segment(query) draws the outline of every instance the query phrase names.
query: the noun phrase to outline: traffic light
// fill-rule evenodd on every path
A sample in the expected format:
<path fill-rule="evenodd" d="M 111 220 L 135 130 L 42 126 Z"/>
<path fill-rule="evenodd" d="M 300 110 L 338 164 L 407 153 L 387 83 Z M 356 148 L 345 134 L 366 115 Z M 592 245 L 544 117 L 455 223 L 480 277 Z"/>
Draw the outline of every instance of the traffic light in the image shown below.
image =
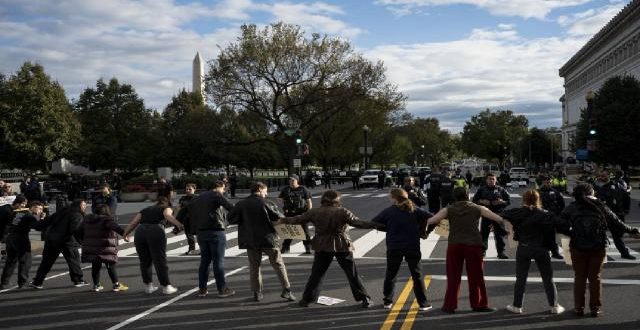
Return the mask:
<path fill-rule="evenodd" d="M 597 124 L 595 119 L 589 119 L 588 134 L 589 137 L 595 137 L 597 134 Z"/>
<path fill-rule="evenodd" d="M 295 141 L 296 145 L 298 145 L 302 144 L 302 132 L 301 130 L 297 130 L 295 133 Z"/>

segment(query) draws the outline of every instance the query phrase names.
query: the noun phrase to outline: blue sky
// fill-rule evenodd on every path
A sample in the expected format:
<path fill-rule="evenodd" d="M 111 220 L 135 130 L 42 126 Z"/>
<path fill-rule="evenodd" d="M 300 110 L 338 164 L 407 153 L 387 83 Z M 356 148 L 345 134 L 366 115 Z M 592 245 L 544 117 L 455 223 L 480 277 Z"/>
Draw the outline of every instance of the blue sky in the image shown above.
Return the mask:
<path fill-rule="evenodd" d="M 219 49 L 238 37 L 240 24 L 250 23 L 262 26 L 279 21 L 301 25 L 305 31 L 339 36 L 351 42 L 358 52 L 373 61 L 383 60 L 389 79 L 408 97 L 407 110 L 417 116 L 438 118 L 444 128 L 457 133 L 471 116 L 487 108 L 498 110 L 509 109 L 529 117 L 530 126 L 547 127 L 560 125 L 561 109 L 558 100 L 564 90 L 557 70 L 629 1 L 613 0 L 382 0 L 304 1 L 240 0 L 197 1 L 177 0 L 63 0 L 59 1 L 31 0 L 0 0 L 0 72 L 10 76 L 26 60 L 42 63 L 48 74 L 63 85 L 69 97 L 73 99 L 86 87 L 94 87 L 97 79 L 116 77 L 122 82 L 132 84 L 148 106 L 160 111 L 181 88 L 191 89 L 191 61 L 198 50 L 206 60 L 215 59 Z"/>

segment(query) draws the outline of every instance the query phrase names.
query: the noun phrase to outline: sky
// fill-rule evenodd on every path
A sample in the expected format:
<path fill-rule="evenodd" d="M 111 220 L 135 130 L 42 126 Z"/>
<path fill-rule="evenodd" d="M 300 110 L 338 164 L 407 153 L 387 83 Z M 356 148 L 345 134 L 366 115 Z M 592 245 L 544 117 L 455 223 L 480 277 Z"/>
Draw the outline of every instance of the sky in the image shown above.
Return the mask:
<path fill-rule="evenodd" d="M 561 105 L 559 99 L 563 93 L 563 80 L 558 74 L 558 69 L 631 0 L 344 0 L 340 1 L 208 0 L 197 1 L 185 0 L 0 0 L 0 73 L 13 75 L 25 61 L 39 62 L 53 79 L 61 83 L 70 99 L 75 100 L 85 88 L 94 88 L 97 80 L 115 77 L 122 83 L 131 84 L 148 107 L 161 111 L 181 89 L 191 90 L 192 59 L 198 51 L 206 61 L 215 59 L 220 49 L 236 41 L 242 24 L 255 24 L 260 27 L 279 21 L 302 26 L 305 32 L 326 34 L 348 40 L 357 51 L 372 61 L 384 61 L 389 81 L 408 97 L 405 108 L 416 117 L 436 117 L 443 128 L 456 134 L 473 115 L 486 109 L 507 110 L 527 116 L 530 126 L 542 128 L 561 125 Z"/>

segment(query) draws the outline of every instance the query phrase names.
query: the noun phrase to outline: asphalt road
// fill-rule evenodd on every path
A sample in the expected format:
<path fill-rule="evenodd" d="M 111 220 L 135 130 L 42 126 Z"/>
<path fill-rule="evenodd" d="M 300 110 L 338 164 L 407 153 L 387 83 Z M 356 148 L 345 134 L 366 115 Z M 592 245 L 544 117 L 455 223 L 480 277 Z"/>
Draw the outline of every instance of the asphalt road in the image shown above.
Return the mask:
<path fill-rule="evenodd" d="M 498 260 L 490 249 L 485 263 L 485 272 L 490 305 L 499 309 L 496 313 L 471 313 L 468 301 L 468 291 L 464 280 L 461 288 L 458 313 L 451 315 L 438 311 L 443 301 L 446 283 L 444 261 L 447 240 L 431 237 L 423 243 L 423 268 L 428 289 L 428 296 L 435 308 L 427 312 L 418 312 L 408 285 L 409 273 L 404 265 L 399 274 L 394 307 L 391 311 L 382 308 L 382 286 L 386 264 L 383 234 L 368 230 L 353 229 L 350 234 L 355 243 L 358 269 L 376 305 L 369 309 L 363 309 L 353 300 L 344 275 L 336 263 L 331 266 L 322 285 L 321 295 L 345 300 L 332 306 L 313 304 L 306 309 L 282 300 L 278 281 L 268 262 L 263 269 L 265 299 L 259 303 L 252 302 L 249 284 L 246 254 L 237 248 L 233 227 L 228 230 L 229 243 L 225 265 L 228 284 L 238 292 L 235 296 L 223 299 L 210 295 L 201 299 L 196 293 L 199 256 L 181 256 L 186 249 L 184 237 L 169 235 L 168 253 L 171 281 L 181 291 L 168 297 L 158 292 L 148 295 L 143 293 L 137 258 L 130 243 L 120 246 L 121 257 L 118 269 L 121 280 L 131 287 L 127 292 L 89 292 L 89 287 L 72 288 L 61 257 L 44 284 L 45 290 L 15 289 L 0 293 L 0 328 L 21 329 L 165 329 L 169 328 L 208 329 L 332 329 L 336 328 L 379 329 L 529 329 L 548 328 L 581 329 L 640 329 L 640 312 L 635 304 L 640 296 L 639 262 L 620 260 L 614 248 L 608 252 L 608 260 L 604 272 L 603 307 L 604 315 L 596 319 L 588 317 L 578 318 L 568 311 L 561 315 L 550 315 L 537 269 L 532 265 L 524 306 L 525 314 L 515 315 L 503 310 L 512 301 L 515 264 L 515 250 L 507 247 L 508 260 Z M 385 192 L 371 189 L 355 192 L 345 189 L 344 204 L 365 221 L 390 204 Z M 285 259 L 293 292 L 300 297 L 309 274 L 312 257 L 302 255 L 302 244 L 294 244 Z M 560 303 L 570 311 L 573 306 L 572 290 L 573 270 L 562 261 L 555 261 L 553 265 Z M 119 206 L 120 222 L 125 223 L 146 203 Z M 639 227 L 640 211 L 635 200 L 628 222 Z M 628 246 L 635 251 L 640 251 L 640 240 L 626 239 Z M 513 191 L 513 204 L 518 206 L 520 190 Z M 36 255 L 31 271 L 32 275 L 40 261 Z M 85 269 L 85 280 L 90 281 L 90 266 Z M 102 276 L 103 284 L 110 282 L 104 270 Z M 321 190 L 316 189 L 313 195 L 319 195 Z M 211 291 L 215 291 L 215 284 L 210 284 Z"/>

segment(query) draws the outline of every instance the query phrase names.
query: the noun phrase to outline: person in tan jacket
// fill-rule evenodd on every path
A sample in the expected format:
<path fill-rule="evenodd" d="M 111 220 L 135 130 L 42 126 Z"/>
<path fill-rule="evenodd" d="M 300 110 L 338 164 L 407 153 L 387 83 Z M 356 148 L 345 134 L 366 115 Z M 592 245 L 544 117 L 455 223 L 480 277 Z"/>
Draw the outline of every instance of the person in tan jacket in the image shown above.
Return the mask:
<path fill-rule="evenodd" d="M 348 279 L 355 300 L 361 302 L 363 309 L 372 306 L 371 298 L 364 287 L 357 270 L 353 257 L 354 247 L 348 233 L 348 226 L 366 229 L 383 227 L 382 225 L 363 221 L 359 219 L 349 210 L 341 206 L 340 193 L 334 190 L 327 190 L 322 195 L 320 208 L 312 209 L 301 215 L 279 219 L 279 223 L 292 224 L 301 224 L 312 223 L 315 227 L 315 234 L 312 240 L 312 246 L 315 253 L 311 273 L 307 282 L 302 298 L 299 302 L 300 306 L 307 307 L 309 303 L 317 301 L 320 291 L 320 284 L 328 268 L 335 257 Z"/>

